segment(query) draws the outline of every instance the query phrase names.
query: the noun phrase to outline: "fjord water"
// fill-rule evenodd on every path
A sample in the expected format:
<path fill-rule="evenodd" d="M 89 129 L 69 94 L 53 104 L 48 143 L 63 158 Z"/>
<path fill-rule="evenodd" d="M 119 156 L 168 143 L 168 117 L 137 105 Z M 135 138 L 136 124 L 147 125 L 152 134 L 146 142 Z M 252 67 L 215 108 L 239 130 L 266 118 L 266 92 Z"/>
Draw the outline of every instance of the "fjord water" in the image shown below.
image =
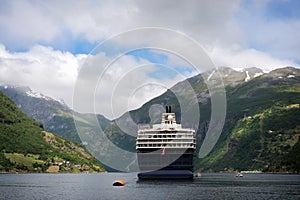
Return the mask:
<path fill-rule="evenodd" d="M 162 199 L 224 199 L 300 199 L 300 175 L 276 174 L 244 174 L 243 178 L 237 177 L 231 173 L 206 173 L 192 181 L 138 181 L 136 173 L 108 173 L 104 174 L 0 174 L 0 199 L 57 199 L 87 199 L 91 200 L 96 199 L 141 199 L 146 200 L 153 199 L 157 200 Z M 127 183 L 125 187 L 113 187 L 112 184 L 115 179 L 123 179 Z"/>

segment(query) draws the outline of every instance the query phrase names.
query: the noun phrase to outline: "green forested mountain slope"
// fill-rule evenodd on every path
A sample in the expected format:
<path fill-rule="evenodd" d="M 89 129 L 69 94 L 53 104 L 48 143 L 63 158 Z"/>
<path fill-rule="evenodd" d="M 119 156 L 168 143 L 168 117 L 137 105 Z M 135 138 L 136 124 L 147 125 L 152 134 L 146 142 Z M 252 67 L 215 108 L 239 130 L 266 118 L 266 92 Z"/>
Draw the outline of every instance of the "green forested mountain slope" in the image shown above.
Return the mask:
<path fill-rule="evenodd" d="M 210 170 L 217 171 L 226 169 L 233 170 L 237 169 L 242 170 L 258 170 L 275 172 L 282 171 L 299 171 L 299 159 L 292 156 L 300 152 L 299 146 L 300 126 L 300 111 L 299 107 L 300 99 L 300 70 L 291 67 L 278 69 L 258 77 L 248 82 L 240 84 L 235 87 L 227 87 L 227 96 L 228 102 L 226 122 L 219 142 L 212 153 L 207 157 L 200 161 L 198 167 L 205 170 Z"/>
<path fill-rule="evenodd" d="M 39 172 L 54 172 L 61 171 L 59 172 L 103 171 L 102 167 L 96 159 L 81 146 L 77 144 L 64 139 L 54 134 L 44 131 L 42 127 L 42 124 L 28 117 L 6 96 L 0 91 L 0 171 L 4 171 Z"/>
<path fill-rule="evenodd" d="M 236 170 L 257 170 L 269 172 L 283 172 L 287 171 L 292 172 L 300 172 L 300 143 L 299 139 L 300 133 L 300 113 L 299 104 L 291 104 L 287 106 L 281 105 L 275 105 L 258 113 L 251 116 L 246 116 L 238 121 L 224 142 L 220 142 L 211 154 L 202 160 L 199 165 L 202 170 L 222 171 L 225 170 L 231 171 Z"/>

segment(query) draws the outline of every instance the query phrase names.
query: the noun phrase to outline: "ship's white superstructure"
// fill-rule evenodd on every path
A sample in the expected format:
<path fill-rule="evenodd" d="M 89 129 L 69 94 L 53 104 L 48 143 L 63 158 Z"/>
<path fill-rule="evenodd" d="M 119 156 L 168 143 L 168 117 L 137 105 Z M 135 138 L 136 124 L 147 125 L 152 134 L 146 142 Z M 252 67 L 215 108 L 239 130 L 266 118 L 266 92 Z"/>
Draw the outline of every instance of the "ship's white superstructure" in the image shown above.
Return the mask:
<path fill-rule="evenodd" d="M 139 166 L 142 172 L 138 174 L 139 178 L 145 179 L 148 178 L 178 178 L 191 179 L 193 176 L 193 154 L 196 148 L 195 131 L 194 129 L 187 128 L 183 128 L 181 124 L 177 124 L 175 113 L 171 113 L 171 107 L 167 105 L 165 113 L 162 113 L 162 120 L 160 124 L 148 125 L 139 125 L 138 133 L 136 141 L 136 146 L 138 157 Z"/>
<path fill-rule="evenodd" d="M 151 148 L 155 149 L 156 148 L 191 148 L 195 149 L 196 145 L 195 140 L 195 130 L 187 128 L 182 128 L 181 124 L 176 123 L 175 113 L 162 113 L 162 120 L 161 124 L 155 124 L 151 127 L 150 125 L 140 125 L 139 127 L 136 146 L 136 149 Z"/>

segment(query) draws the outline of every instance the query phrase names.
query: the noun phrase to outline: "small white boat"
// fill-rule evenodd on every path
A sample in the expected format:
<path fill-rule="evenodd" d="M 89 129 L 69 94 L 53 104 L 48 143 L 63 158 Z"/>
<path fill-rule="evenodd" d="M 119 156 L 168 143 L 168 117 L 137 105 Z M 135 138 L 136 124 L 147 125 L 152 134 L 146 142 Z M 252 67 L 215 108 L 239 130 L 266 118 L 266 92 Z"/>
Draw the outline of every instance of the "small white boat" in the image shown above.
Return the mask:
<path fill-rule="evenodd" d="M 199 172 L 198 171 L 195 175 L 195 177 L 201 177 L 201 173 Z"/>
<path fill-rule="evenodd" d="M 241 172 L 237 172 L 236 175 L 236 177 L 243 177 L 243 174 Z"/>

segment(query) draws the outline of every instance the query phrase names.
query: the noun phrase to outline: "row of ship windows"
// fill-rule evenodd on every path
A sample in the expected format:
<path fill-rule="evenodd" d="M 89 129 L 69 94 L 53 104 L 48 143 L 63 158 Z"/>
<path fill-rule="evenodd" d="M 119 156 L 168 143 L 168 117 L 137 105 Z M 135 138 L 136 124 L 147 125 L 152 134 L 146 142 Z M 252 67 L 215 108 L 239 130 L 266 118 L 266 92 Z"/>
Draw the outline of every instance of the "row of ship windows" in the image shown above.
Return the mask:
<path fill-rule="evenodd" d="M 183 143 L 179 144 L 180 143 L 176 144 L 172 143 L 174 144 L 137 144 L 137 147 L 195 147 L 195 145 L 194 143 L 190 144 L 192 143 L 188 144 L 181 144 Z"/>

